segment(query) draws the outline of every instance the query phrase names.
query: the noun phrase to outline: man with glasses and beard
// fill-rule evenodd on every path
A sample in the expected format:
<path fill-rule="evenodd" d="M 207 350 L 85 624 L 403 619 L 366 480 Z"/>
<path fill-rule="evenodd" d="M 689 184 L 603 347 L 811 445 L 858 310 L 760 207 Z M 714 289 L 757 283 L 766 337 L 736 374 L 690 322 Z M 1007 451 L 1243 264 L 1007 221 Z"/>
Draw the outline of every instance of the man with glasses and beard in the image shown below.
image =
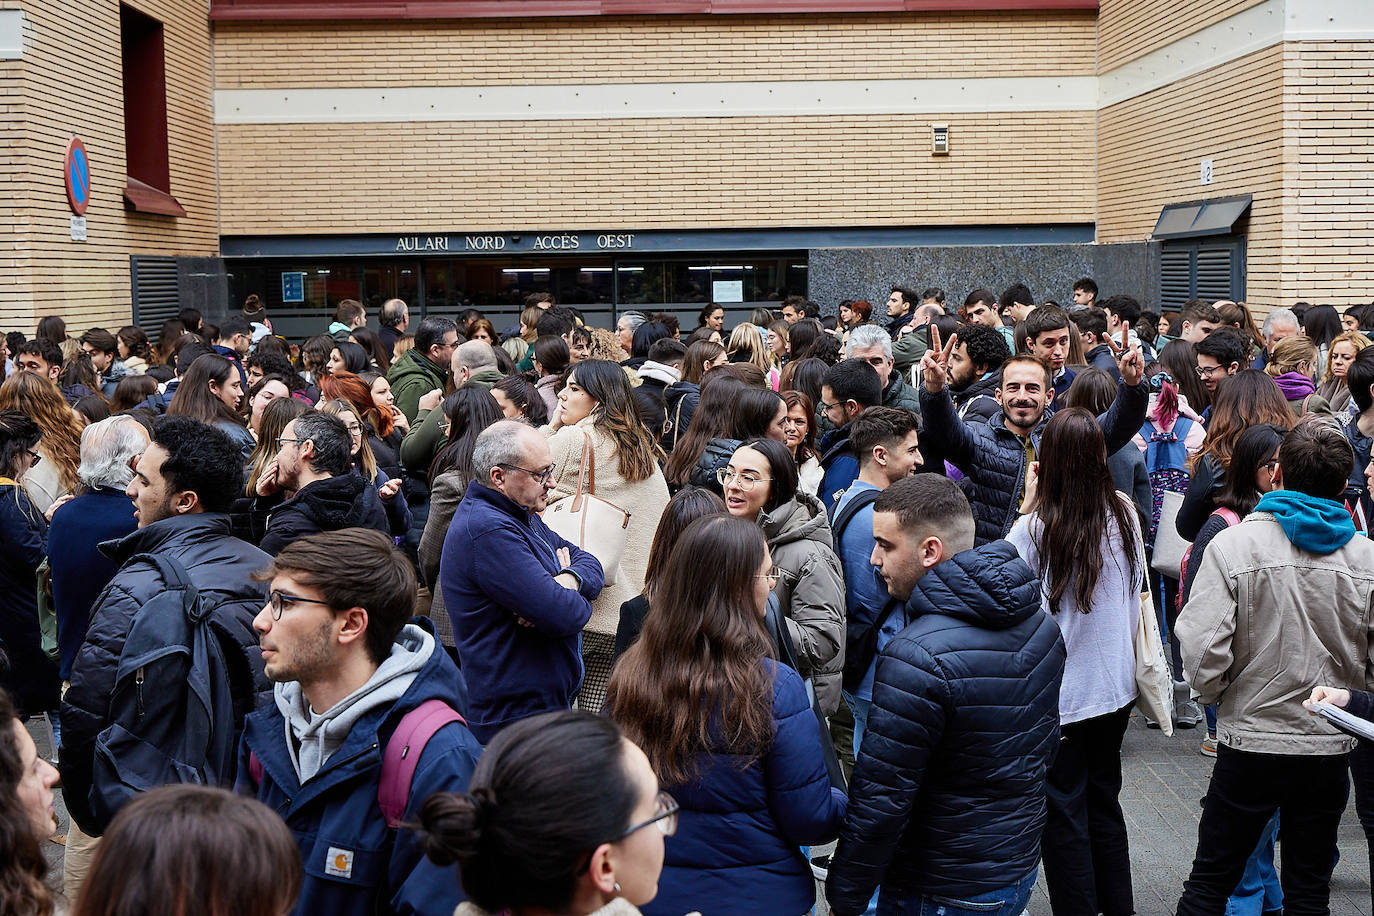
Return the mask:
<path fill-rule="evenodd" d="M 469 725 L 484 745 L 504 726 L 543 712 L 569 708 L 584 676 L 579 637 L 605 581 L 602 567 L 595 557 L 557 535 L 539 518 L 553 484 L 554 465 L 546 438 L 519 421 L 501 421 L 482 431 L 473 449 L 473 477 L 450 523 L 441 556 L 439 582 L 452 624 L 455 642 L 470 688 Z"/>

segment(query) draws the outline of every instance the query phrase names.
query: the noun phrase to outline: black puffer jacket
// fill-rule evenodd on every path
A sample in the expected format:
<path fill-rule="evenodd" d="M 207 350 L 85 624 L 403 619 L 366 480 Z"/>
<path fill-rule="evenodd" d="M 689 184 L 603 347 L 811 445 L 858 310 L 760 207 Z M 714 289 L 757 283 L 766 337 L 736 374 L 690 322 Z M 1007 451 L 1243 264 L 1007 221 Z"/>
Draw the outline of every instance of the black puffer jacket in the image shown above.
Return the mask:
<path fill-rule="evenodd" d="M 372 528 L 390 536 L 390 526 L 376 487 L 356 474 L 347 473 L 315 481 L 301 488 L 294 497 L 282 503 L 272 511 L 268 519 L 266 533 L 260 545 L 263 550 L 275 556 L 287 545 L 300 538 L 317 533 L 355 527 Z"/>
<path fill-rule="evenodd" d="M 910 623 L 883 649 L 878 662 L 867 732 L 851 779 L 849 809 L 830 868 L 826 894 L 834 914 L 860 914 L 879 883 L 902 892 L 965 897 L 1002 888 L 1036 868 L 1046 815 L 1045 778 L 1059 742 L 1058 696 L 1067 652 L 1057 624 L 1041 608 L 1039 581 L 1010 544 L 1002 540 L 960 553 L 923 575 L 905 608 Z"/>
<path fill-rule="evenodd" d="M 961 486 L 972 505 L 976 527 L 976 544 L 983 544 L 1005 536 L 1015 521 L 1026 475 L 1026 443 L 1006 428 L 1001 410 L 985 422 L 960 421 L 947 388 L 933 395 L 923 387 L 920 394 L 924 422 L 923 435 L 933 451 L 958 468 L 966 477 Z M 1146 385 L 1128 386 L 1122 383 L 1109 411 L 1100 419 L 1109 455 L 1129 444 L 1144 423 L 1148 400 L 1148 389 Z M 1030 444 L 1038 455 L 1044 421 L 1031 432 Z"/>
<path fill-rule="evenodd" d="M 719 495 L 723 495 L 723 489 L 717 478 L 717 470 L 727 467 L 735 451 L 743 444 L 742 440 L 731 438 L 714 438 L 709 441 L 689 475 L 689 484 L 708 489 Z"/>
<path fill-rule="evenodd" d="M 1000 376 L 995 372 L 985 378 L 979 379 L 961 391 L 955 392 L 951 389 L 952 397 L 959 417 L 966 422 L 987 421 L 1002 410 L 996 397 Z"/>
<path fill-rule="evenodd" d="M 64 799 L 73 818 L 85 832 L 98 836 L 104 827 L 94 817 L 88 802 L 97 736 L 108 724 L 111 694 L 116 681 L 118 662 L 135 615 L 146 603 L 165 588 L 157 568 L 146 562 L 128 563 L 135 555 L 148 553 L 165 554 L 179 561 L 186 569 L 193 584 L 212 602 L 246 598 L 262 601 L 268 586 L 252 580 L 253 573 L 268 567 L 270 556 L 231 535 L 228 515 L 215 513 L 172 516 L 138 529 L 119 540 L 102 543 L 100 550 L 121 566 L 93 606 L 87 634 L 73 665 L 70 686 L 62 700 L 60 764 Z"/>

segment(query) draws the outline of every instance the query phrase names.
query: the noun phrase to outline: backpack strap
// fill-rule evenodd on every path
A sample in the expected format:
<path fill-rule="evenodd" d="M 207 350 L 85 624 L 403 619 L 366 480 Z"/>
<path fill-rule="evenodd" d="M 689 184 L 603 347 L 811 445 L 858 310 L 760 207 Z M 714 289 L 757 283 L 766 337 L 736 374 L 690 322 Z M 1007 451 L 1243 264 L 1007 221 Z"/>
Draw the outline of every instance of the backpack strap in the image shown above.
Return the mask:
<path fill-rule="evenodd" d="M 444 726 L 456 722 L 466 725 L 464 718 L 444 701 L 430 698 L 403 716 L 385 748 L 378 791 L 378 803 L 389 828 L 399 828 L 404 815 L 414 775 L 420 758 L 429 740 Z"/>
<path fill-rule="evenodd" d="M 1212 514 L 1222 517 L 1227 523 L 1228 527 L 1236 525 L 1240 522 L 1240 518 L 1234 510 L 1224 507 L 1217 507 Z"/>
<path fill-rule="evenodd" d="M 838 555 L 840 548 L 840 542 L 844 531 L 855 515 L 864 508 L 873 504 L 882 492 L 876 489 L 870 490 L 866 489 L 857 493 L 840 510 L 838 501 L 832 511 L 831 525 L 834 548 Z"/>
<path fill-rule="evenodd" d="M 264 773 L 264 768 L 262 763 L 255 752 L 250 751 L 248 764 L 249 774 L 255 787 L 260 787 Z"/>

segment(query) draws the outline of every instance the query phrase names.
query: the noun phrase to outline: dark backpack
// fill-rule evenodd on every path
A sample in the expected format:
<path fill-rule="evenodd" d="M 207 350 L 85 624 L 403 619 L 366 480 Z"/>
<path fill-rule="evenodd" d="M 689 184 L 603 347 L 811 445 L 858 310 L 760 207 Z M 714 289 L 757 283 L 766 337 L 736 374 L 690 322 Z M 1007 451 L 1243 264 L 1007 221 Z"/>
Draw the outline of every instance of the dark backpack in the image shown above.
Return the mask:
<path fill-rule="evenodd" d="M 191 783 L 229 787 L 233 783 L 238 740 L 259 693 L 268 689 L 252 620 L 261 609 L 262 598 L 241 598 L 217 603 L 199 593 L 182 564 L 166 555 L 144 554 L 130 559 L 157 567 L 165 588 L 137 612 L 119 658 L 106 726 L 97 737 L 89 802 L 102 830 L 125 803 L 143 791 L 168 783 Z"/>

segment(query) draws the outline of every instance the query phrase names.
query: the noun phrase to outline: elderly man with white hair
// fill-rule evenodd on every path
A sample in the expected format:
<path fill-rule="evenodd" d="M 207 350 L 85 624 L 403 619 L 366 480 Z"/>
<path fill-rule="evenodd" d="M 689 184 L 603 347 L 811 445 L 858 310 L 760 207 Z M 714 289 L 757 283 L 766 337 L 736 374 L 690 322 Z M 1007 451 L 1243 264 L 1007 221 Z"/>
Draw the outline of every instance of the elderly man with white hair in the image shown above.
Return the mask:
<path fill-rule="evenodd" d="M 1302 334 L 1300 322 L 1295 312 L 1287 308 L 1279 308 L 1271 311 L 1264 319 L 1261 330 L 1265 345 L 1264 351 L 1253 361 L 1252 368 L 1263 369 L 1277 344 L 1284 339 Z"/>
<path fill-rule="evenodd" d="M 851 332 L 845 348 L 845 357 L 862 359 L 874 367 L 882 384 L 882 406 L 904 409 L 919 415 L 920 410 L 918 392 L 904 382 L 901 372 L 894 372 L 893 343 L 887 331 L 877 325 L 861 325 Z"/>
<path fill-rule="evenodd" d="M 85 427 L 81 440 L 79 476 L 85 491 L 63 504 L 53 514 L 48 539 L 54 609 L 58 619 L 59 673 L 64 681 L 69 680 L 72 665 L 85 637 L 89 614 L 95 601 L 117 570 L 117 564 L 99 550 L 100 543 L 123 537 L 137 528 L 132 503 L 124 491 L 133 475 L 134 464 L 150 442 L 147 430 L 132 417 L 117 415 Z"/>

